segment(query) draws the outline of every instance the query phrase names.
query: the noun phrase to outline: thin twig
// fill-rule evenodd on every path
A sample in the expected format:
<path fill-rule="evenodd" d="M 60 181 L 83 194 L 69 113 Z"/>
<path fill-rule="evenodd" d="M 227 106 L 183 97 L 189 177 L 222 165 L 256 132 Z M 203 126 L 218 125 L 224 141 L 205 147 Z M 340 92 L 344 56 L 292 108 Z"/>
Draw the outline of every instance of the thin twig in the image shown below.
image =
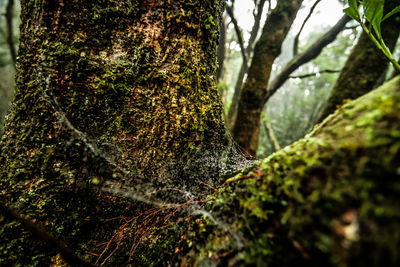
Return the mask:
<path fill-rule="evenodd" d="M 231 19 L 232 24 L 233 22 L 234 27 L 238 40 L 241 49 L 241 53 L 243 58 L 243 63 L 246 71 L 247 73 L 248 67 L 248 62 L 245 48 L 244 47 L 244 43 L 241 29 L 240 28 L 235 17 L 234 16 L 232 8 L 230 6 L 226 6 L 226 10 Z"/>
<path fill-rule="evenodd" d="M 307 16 L 303 22 L 303 23 L 299 31 L 295 37 L 293 47 L 293 56 L 296 56 L 298 53 L 298 46 L 299 38 L 302 32 L 304 27 L 310 18 L 314 11 L 314 10 L 318 4 L 321 0 L 316 0 L 312 7 L 311 8 Z"/>
<path fill-rule="evenodd" d="M 326 70 L 322 70 L 314 73 L 309 73 L 296 76 L 289 76 L 289 78 L 294 79 L 298 79 L 296 78 L 302 79 L 310 77 L 316 76 L 320 74 L 327 73 L 339 73 L 340 71 L 341 70 L 336 70 L 324 69 Z"/>

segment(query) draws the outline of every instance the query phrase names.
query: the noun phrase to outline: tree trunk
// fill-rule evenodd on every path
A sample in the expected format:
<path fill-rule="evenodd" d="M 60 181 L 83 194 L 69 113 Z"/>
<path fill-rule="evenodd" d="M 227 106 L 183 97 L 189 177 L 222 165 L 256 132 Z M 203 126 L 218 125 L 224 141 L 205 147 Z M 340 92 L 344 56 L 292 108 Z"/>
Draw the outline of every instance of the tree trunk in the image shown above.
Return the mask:
<path fill-rule="evenodd" d="M 17 53 L 15 49 L 13 29 L 13 25 L 14 7 L 14 0 L 9 0 L 6 7 L 6 11 L 5 13 L 7 33 L 7 43 L 9 47 L 10 54 L 13 64 L 15 64 L 16 60 Z"/>
<path fill-rule="evenodd" d="M 263 107 L 270 98 L 286 81 L 295 70 L 302 65 L 308 62 L 317 57 L 326 46 L 331 43 L 335 40 L 337 35 L 343 30 L 346 24 L 350 19 L 347 15 L 344 15 L 332 28 L 312 44 L 303 52 L 293 57 L 283 68 L 279 73 L 273 80 L 269 82 L 267 91 L 264 96 L 263 103 Z M 248 142 L 249 142 L 254 139 L 247 138 Z M 256 141 L 258 145 L 258 139 L 254 141 Z"/>
<path fill-rule="evenodd" d="M 264 105 L 264 99 L 267 93 L 267 88 L 272 66 L 274 61 L 281 51 L 281 46 L 292 24 L 301 5 L 302 0 L 295 0 L 285 1 L 279 0 L 275 8 L 268 16 L 261 35 L 255 46 L 253 58 L 246 81 L 243 86 L 239 102 L 237 117 L 233 129 L 233 135 L 235 140 L 242 149 L 250 156 L 255 156 L 257 151 L 261 112 Z"/>
<path fill-rule="evenodd" d="M 247 72 L 247 66 L 248 62 L 242 62 L 236 81 L 232 98 L 230 106 L 229 105 L 228 116 L 227 114 L 228 120 L 229 128 L 233 129 L 234 124 L 236 119 L 238 105 L 244 77 Z M 259 32 L 260 24 L 261 19 L 266 0 L 259 0 L 257 7 L 257 13 L 254 17 L 254 22 L 245 52 L 246 52 L 247 58 L 251 58 L 250 57 L 253 51 L 253 45 Z"/>
<path fill-rule="evenodd" d="M 218 66 L 216 74 L 216 76 L 217 81 L 218 83 L 223 76 L 224 74 L 224 63 L 226 55 L 226 26 L 225 19 L 222 19 L 220 27 L 220 34 L 218 43 L 217 54 L 217 58 Z"/>
<path fill-rule="evenodd" d="M 375 88 L 379 79 L 386 71 L 389 61 L 378 49 L 365 32 L 363 32 L 360 37 L 356 45 L 353 49 L 334 86 L 331 94 L 327 101 L 326 105 L 318 121 L 322 121 L 327 116 L 331 113 L 346 100 L 354 99 L 365 94 Z M 399 35 L 400 19 L 400 15 L 394 15 L 386 21 L 382 23 L 382 37 L 389 49 L 393 51 Z M 398 0 L 385 0 L 385 13 L 390 11 L 399 4 Z"/>
<path fill-rule="evenodd" d="M 98 189 L 106 187 L 114 193 L 124 187 L 134 187 L 136 193 L 150 193 L 149 200 L 159 196 L 167 200 L 177 195 L 176 191 L 159 189 L 174 187 L 192 192 L 202 190 L 203 184 L 215 184 L 221 171 L 221 161 L 227 141 L 222 116 L 222 108 L 215 83 L 216 59 L 216 46 L 224 1 L 157 1 L 153 0 L 107 1 L 34 1 L 23 0 L 20 50 L 17 64 L 16 93 L 0 148 L 0 184 L 2 200 L 12 205 L 82 254 L 86 254 L 98 242 L 107 241 L 117 223 L 108 219 L 133 213 L 131 201 L 121 199 Z M 48 265 L 56 251 L 35 244 L 19 226 L 10 219 L 1 224 L 0 265 L 19 264 L 26 266 L 35 263 Z M 140 198 L 134 194 L 131 198 Z"/>

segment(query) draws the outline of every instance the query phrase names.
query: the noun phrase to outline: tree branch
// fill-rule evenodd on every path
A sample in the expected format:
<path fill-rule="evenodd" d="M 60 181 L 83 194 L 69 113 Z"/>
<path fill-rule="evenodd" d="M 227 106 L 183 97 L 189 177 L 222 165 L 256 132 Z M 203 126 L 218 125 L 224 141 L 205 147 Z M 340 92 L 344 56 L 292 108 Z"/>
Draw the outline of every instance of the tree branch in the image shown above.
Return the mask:
<path fill-rule="evenodd" d="M 298 78 L 300 79 L 316 76 L 317 74 L 328 73 L 338 73 L 341 71 L 339 70 L 334 70 L 327 69 L 313 73 L 304 74 L 296 76 L 290 76 L 287 78 L 294 79 Z"/>
<path fill-rule="evenodd" d="M 321 37 L 306 50 L 300 54 L 294 57 L 282 70 L 269 85 L 268 92 L 264 101 L 267 101 L 279 88 L 289 77 L 290 74 L 299 67 L 317 57 L 326 46 L 335 40 L 337 35 L 343 30 L 345 26 L 351 19 L 345 14 L 338 22 L 337 24 L 333 26 L 330 30 Z"/>
<path fill-rule="evenodd" d="M 239 26 L 235 17 L 234 16 L 233 11 L 231 7 L 227 5 L 226 8 L 226 10 L 231 19 L 232 24 L 233 23 L 236 34 L 237 35 L 239 44 L 241 49 L 241 53 L 243 58 L 243 63 L 246 71 L 247 73 L 248 67 L 248 62 L 245 47 L 244 49 L 244 44 L 243 39 L 242 32 Z"/>
<path fill-rule="evenodd" d="M 275 134 L 269 119 L 265 112 L 265 117 L 263 121 L 263 124 L 265 128 L 266 133 L 271 143 L 273 148 L 273 152 L 275 152 L 281 149 L 281 148 Z"/>
<path fill-rule="evenodd" d="M 241 67 L 237 78 L 231 103 L 228 113 L 228 121 L 231 127 L 233 126 L 236 112 L 240 96 L 241 89 L 243 82 L 244 77 L 247 72 L 244 62 Z M 251 32 L 247 47 L 246 48 L 246 54 L 249 58 L 253 50 L 253 45 L 257 37 L 260 26 L 261 19 L 266 0 L 259 0 L 257 7 L 257 13 L 253 12 L 254 19 L 254 23 Z"/>
<path fill-rule="evenodd" d="M 310 18 L 316 7 L 321 0 L 316 0 L 312 7 L 311 8 L 300 29 L 294 40 L 293 49 L 293 56 L 296 56 L 298 53 L 298 46 L 299 38 L 301 34 L 304 27 Z"/>

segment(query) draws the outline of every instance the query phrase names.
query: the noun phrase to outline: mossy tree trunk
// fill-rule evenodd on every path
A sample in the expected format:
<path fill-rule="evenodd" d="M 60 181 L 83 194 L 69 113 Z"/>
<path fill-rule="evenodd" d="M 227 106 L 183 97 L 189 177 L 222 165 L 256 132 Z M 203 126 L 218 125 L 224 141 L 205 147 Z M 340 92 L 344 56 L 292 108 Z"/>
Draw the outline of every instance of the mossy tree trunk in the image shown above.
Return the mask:
<path fill-rule="evenodd" d="M 388 59 L 378 49 L 365 32 L 362 32 L 361 36 L 349 56 L 333 88 L 330 96 L 327 101 L 326 105 L 318 121 L 322 121 L 327 116 L 331 113 L 346 100 L 351 100 L 363 95 L 376 88 L 378 80 L 385 74 L 389 63 Z M 382 23 L 382 33 L 383 39 L 390 50 L 393 51 L 400 33 L 400 16 L 397 14 Z M 385 0 L 385 14 L 395 8 L 400 3 L 396 0 Z"/>
<path fill-rule="evenodd" d="M 280 54 L 282 44 L 292 24 L 301 5 L 302 0 L 296 0 L 282 1 L 277 1 L 277 5 L 268 16 L 266 21 L 260 38 L 255 45 L 253 58 L 249 68 L 248 75 L 242 89 L 239 102 L 237 114 L 233 129 L 233 135 L 235 140 L 242 149 L 250 156 L 255 156 L 257 151 L 261 112 L 265 102 L 264 100 L 268 93 L 267 89 L 273 63 L 276 58 Z"/>
<path fill-rule="evenodd" d="M 204 183 L 215 184 L 220 170 L 219 160 L 227 143 L 222 118 L 222 109 L 215 84 L 216 46 L 224 0 L 194 1 L 146 0 L 113 1 L 93 0 L 55 1 L 21 0 L 22 14 L 21 36 L 16 79 L 16 93 L 1 142 L 0 163 L 0 184 L 2 200 L 28 215 L 40 225 L 45 227 L 80 253 L 85 254 L 97 242 L 109 238 L 115 223 L 104 223 L 107 219 L 132 213 L 130 202 L 119 199 L 98 189 L 108 183 L 133 186 L 139 191 L 144 188 L 149 191 L 171 184 L 185 189 L 200 190 L 198 179 L 202 178 Z M 15 264 L 29 265 L 33 263 L 48 264 L 55 251 L 34 243 L 18 224 L 1 216 L 0 265 Z M 197 160 L 205 164 L 198 168 Z"/>

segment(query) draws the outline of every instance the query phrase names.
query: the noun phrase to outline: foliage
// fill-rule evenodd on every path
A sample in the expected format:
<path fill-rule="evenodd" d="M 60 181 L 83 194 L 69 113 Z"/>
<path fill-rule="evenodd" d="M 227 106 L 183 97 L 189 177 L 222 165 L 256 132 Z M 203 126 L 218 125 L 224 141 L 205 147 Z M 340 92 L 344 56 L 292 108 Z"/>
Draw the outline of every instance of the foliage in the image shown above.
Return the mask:
<path fill-rule="evenodd" d="M 359 22 L 363 29 L 378 48 L 391 62 L 398 71 L 400 71 L 400 67 L 399 63 L 395 60 L 391 53 L 389 48 L 386 45 L 382 37 L 381 32 L 381 23 L 387 19 L 400 11 L 400 5 L 396 7 L 391 11 L 384 16 L 383 17 L 384 0 L 368 0 L 360 1 L 360 5 L 362 6 L 362 11 L 360 14 L 358 3 L 357 5 L 357 0 L 349 0 L 349 7 L 344 10 L 346 14 L 355 20 Z M 373 27 L 374 32 L 375 33 L 371 32 Z M 369 25 L 366 25 L 368 21 Z"/>

